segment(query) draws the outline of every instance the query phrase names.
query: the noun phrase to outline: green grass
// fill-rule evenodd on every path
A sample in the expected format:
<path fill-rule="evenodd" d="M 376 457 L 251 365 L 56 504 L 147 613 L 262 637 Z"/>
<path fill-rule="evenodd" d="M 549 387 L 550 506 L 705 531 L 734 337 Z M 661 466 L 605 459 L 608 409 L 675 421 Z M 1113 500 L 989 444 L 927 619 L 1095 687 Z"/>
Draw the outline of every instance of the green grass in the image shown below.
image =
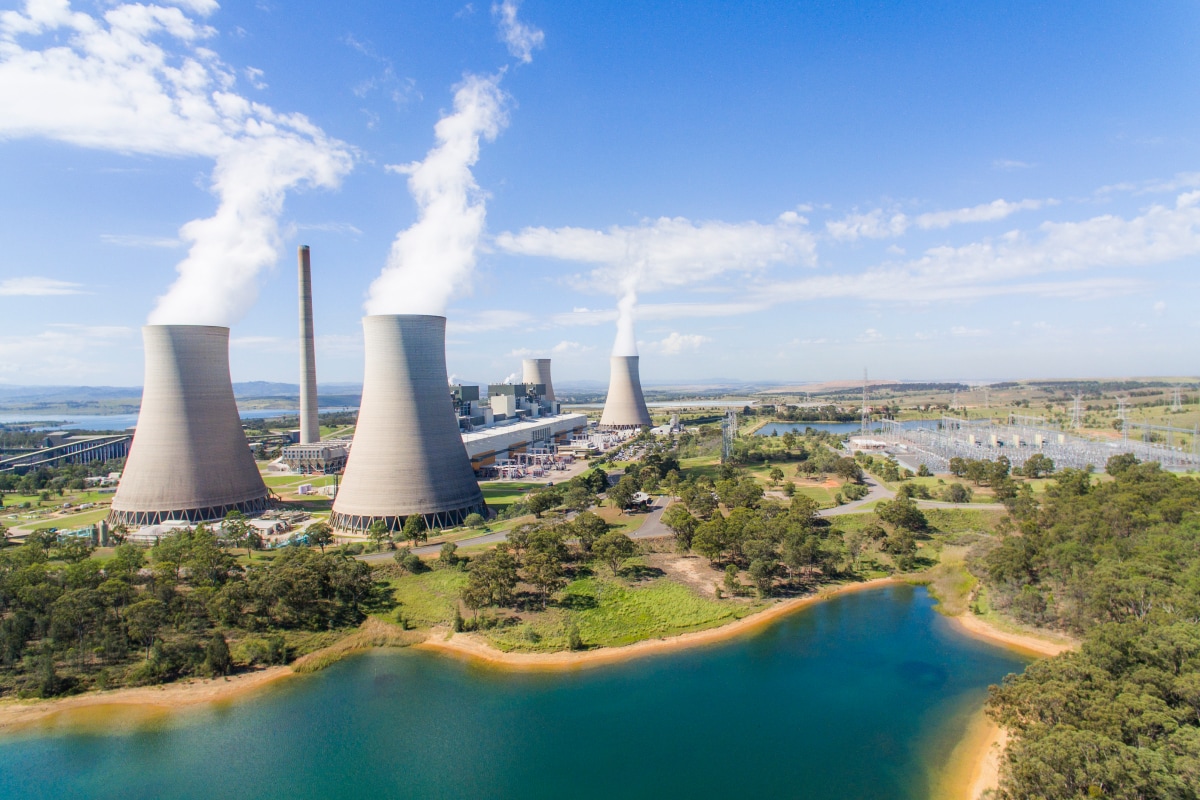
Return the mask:
<path fill-rule="evenodd" d="M 577 625 L 584 644 L 589 647 L 610 647 L 719 626 L 759 610 L 760 606 L 712 600 L 701 597 L 683 585 L 661 578 L 643 584 L 631 585 L 622 579 L 607 576 L 607 568 L 597 567 L 598 572 L 606 574 L 576 580 L 565 588 L 561 605 L 536 614 L 520 625 L 483 631 L 483 635 L 495 646 L 506 651 L 556 651 L 566 649 L 569 625 Z"/>
<path fill-rule="evenodd" d="M 542 484 L 527 482 L 485 482 L 479 484 L 486 503 L 499 511 L 503 511 L 505 507 L 523 498 L 526 493 L 532 489 L 541 486 Z"/>
<path fill-rule="evenodd" d="M 922 573 L 914 574 L 908 578 L 910 583 L 926 585 L 931 593 L 938 601 L 937 610 L 952 617 L 967 612 L 971 593 L 979 581 L 967 570 L 966 562 L 967 547 L 959 545 L 945 545 L 935 549 L 940 550 L 939 563 Z M 931 555 L 927 551 L 922 555 Z"/>
<path fill-rule="evenodd" d="M 91 509 L 82 513 L 57 517 L 45 517 L 40 519 L 26 521 L 18 525 L 11 526 L 14 531 L 30 531 L 40 528 L 54 527 L 61 530 L 79 528 L 94 524 L 107 517 L 110 510 L 107 506 L 102 508 Z"/>
<path fill-rule="evenodd" d="M 410 623 L 420 626 L 430 626 L 449 623 L 453 618 L 459 595 L 467 580 L 466 572 L 455 569 L 436 569 L 429 572 L 395 578 L 388 581 L 393 589 L 395 599 L 401 604 L 395 613 L 403 615 Z"/>

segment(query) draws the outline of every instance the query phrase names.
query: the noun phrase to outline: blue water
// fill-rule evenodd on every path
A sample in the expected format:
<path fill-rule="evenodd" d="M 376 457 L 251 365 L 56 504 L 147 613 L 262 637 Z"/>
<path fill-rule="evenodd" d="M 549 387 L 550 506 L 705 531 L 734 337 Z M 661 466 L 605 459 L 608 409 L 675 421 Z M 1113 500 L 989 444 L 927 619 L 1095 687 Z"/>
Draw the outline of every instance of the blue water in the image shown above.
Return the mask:
<path fill-rule="evenodd" d="M 50 412 L 41 414 L 0 414 L 0 424 L 27 423 L 31 422 L 54 423 L 36 426 L 38 430 L 106 430 L 121 431 L 136 425 L 139 414 L 90 415 L 76 415 L 57 412 Z M 254 409 L 238 411 L 241 419 L 260 419 L 299 414 L 296 409 Z M 321 413 L 357 410 L 353 407 L 321 407 Z"/>
<path fill-rule="evenodd" d="M 418 651 L 373 651 L 230 708 L 201 712 L 171 726 L 108 734 L 37 735 L 0 741 L 0 798 L 288 798 L 699 798 L 925 798 L 971 713 L 982 705 L 987 685 L 1024 666 L 1020 656 L 957 634 L 934 610 L 925 589 L 899 586 L 846 595 L 792 615 L 761 631 L 723 644 L 567 673 L 519 673 L 481 667 Z"/>

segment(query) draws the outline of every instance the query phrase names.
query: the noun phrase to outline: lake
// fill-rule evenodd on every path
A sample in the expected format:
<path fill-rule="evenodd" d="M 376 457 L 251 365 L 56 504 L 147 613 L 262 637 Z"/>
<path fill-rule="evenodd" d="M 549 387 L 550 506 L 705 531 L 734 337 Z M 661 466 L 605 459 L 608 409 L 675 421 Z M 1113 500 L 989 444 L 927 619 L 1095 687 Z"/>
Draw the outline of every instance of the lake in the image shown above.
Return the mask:
<path fill-rule="evenodd" d="M 0 798 L 289 798 L 698 798 L 769 797 L 809 798 L 928 798 L 934 778 L 986 696 L 986 686 L 1027 663 L 1018 655 L 962 635 L 938 614 L 924 588 L 899 585 L 851 594 L 806 608 L 755 633 L 715 645 L 580 671 L 520 673 L 474 665 L 417 650 L 375 651 L 349 659 L 315 675 L 294 680 L 240 705 L 194 713 L 171 725 L 107 734 L 26 735 L 0 741 Z"/>
<path fill-rule="evenodd" d="M 38 429 L 48 430 L 123 431 L 128 428 L 136 426 L 138 414 L 91 415 L 80 415 L 58 412 L 48 412 L 40 414 L 21 413 L 17 414 L 0 414 L 0 424 L 11 424 L 35 422 L 52 422 L 56 424 L 39 426 Z M 250 409 L 238 411 L 241 419 L 265 419 L 284 416 L 298 416 L 297 409 Z M 321 407 L 320 413 L 356 411 L 356 407 Z"/>

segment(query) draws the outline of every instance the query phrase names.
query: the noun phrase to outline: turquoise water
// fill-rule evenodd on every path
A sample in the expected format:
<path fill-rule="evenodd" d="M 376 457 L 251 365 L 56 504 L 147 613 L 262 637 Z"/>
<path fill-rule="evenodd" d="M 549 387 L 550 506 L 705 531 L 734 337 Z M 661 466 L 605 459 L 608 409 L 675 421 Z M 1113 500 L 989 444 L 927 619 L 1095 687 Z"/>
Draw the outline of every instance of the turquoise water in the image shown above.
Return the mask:
<path fill-rule="evenodd" d="M 230 708 L 204 712 L 170 727 L 122 733 L 31 736 L 0 741 L 0 798 L 455 798 L 927 798 L 932 772 L 944 764 L 971 711 L 982 705 L 987 685 L 1024 666 L 1021 657 L 957 634 L 935 611 L 924 589 L 898 586 L 843 596 L 796 613 L 756 634 L 714 646 L 569 673 L 521 673 L 484 668 L 418 651 L 373 651 Z"/>
<path fill-rule="evenodd" d="M 799 435 L 803 434 L 807 426 L 819 431 L 826 431 L 834 434 L 857 433 L 861 430 L 861 422 L 770 422 L 755 431 L 755 435 L 764 436 L 783 435 L 790 431 Z M 937 427 L 938 421 L 934 420 L 912 420 L 901 423 L 901 427 L 908 429 L 920 427 Z M 881 431 L 881 426 L 877 423 L 870 428 L 874 432 Z"/>

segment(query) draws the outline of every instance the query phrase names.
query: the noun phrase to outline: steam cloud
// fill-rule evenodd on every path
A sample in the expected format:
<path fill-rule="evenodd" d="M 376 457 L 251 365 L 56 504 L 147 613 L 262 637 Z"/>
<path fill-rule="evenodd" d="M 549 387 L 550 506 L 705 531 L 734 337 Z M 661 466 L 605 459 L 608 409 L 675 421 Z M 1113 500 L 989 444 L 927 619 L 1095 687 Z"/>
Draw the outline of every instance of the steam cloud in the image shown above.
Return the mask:
<path fill-rule="evenodd" d="M 453 113 L 440 119 L 434 129 L 438 143 L 422 161 L 388 168 L 408 176 L 408 187 L 418 207 L 418 220 L 395 237 L 385 269 L 372 284 L 366 307 L 367 314 L 444 314 L 452 295 L 466 289 L 476 261 L 477 244 L 485 226 L 486 196 L 476 183 L 470 168 L 478 161 L 481 140 L 493 141 L 506 124 L 505 95 L 498 86 L 503 72 L 487 77 L 470 75 L 456 88 Z"/>
<path fill-rule="evenodd" d="M 210 186 L 220 202 L 214 216 L 184 224 L 180 237 L 190 245 L 188 255 L 178 266 L 179 277 L 149 317 L 152 323 L 231 324 L 246 313 L 256 298 L 258 273 L 275 262 L 279 246 L 278 221 L 287 191 L 303 186 L 335 188 L 354 163 L 349 146 L 330 138 L 300 114 L 282 114 L 232 92 L 237 74 L 201 43 L 217 32 L 198 20 L 218 10 L 215 0 L 180 0 L 178 6 L 127 4 L 110 7 L 99 17 L 72 10 L 68 0 L 27 0 L 22 11 L 0 12 L 0 135 L 0 139 L 40 137 L 93 149 L 171 157 L 205 156 L 215 162 Z M 21 43 L 31 38 L 38 41 L 28 49 Z"/>
<path fill-rule="evenodd" d="M 637 293 L 631 286 L 619 300 L 617 305 L 618 315 L 616 323 L 617 333 L 612 352 L 612 356 L 637 356 L 638 352 L 635 331 L 635 316 L 637 301 Z"/>

